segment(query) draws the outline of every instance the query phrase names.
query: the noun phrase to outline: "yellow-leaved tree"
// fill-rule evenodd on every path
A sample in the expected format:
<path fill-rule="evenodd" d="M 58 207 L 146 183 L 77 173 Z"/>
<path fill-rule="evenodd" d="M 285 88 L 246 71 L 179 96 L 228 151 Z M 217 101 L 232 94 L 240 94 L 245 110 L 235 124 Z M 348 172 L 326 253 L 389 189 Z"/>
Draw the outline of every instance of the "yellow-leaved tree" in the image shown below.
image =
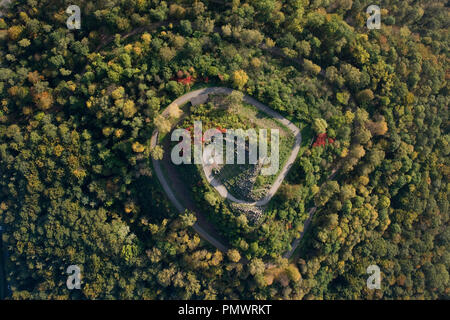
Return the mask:
<path fill-rule="evenodd" d="M 249 77 L 248 76 L 244 70 L 236 70 L 238 71 L 234 71 L 232 78 L 233 82 L 233 85 L 237 88 L 241 90 L 245 85 L 248 81 Z"/>

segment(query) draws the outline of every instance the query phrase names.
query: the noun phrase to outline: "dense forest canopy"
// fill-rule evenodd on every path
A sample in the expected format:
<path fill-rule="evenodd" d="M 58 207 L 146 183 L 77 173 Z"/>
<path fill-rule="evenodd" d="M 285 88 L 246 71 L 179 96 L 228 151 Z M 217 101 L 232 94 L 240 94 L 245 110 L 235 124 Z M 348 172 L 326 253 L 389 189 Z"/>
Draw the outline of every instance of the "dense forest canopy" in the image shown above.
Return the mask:
<path fill-rule="evenodd" d="M 448 114 L 449 94 L 449 9 L 447 1 L 381 0 L 381 28 L 371 30 L 366 27 L 368 0 L 194 0 L 161 1 L 157 0 L 13 0 L 0 19 L 0 223 L 2 227 L 1 294 L 10 299 L 444 299 L 450 296 L 449 160 L 450 142 Z M 151 159 L 161 159 L 166 150 L 151 147 L 150 141 L 154 128 L 164 131 L 169 125 L 160 113 L 176 98 L 195 89 L 214 85 L 233 88 L 254 97 L 298 125 L 302 130 L 302 148 L 289 175 L 257 223 L 233 210 L 207 184 L 198 184 L 193 170 L 184 171 L 195 201 L 230 247 L 223 253 L 202 238 L 192 228 L 198 217 L 189 210 L 180 215 L 166 196 L 154 172 Z M 82 290 L 67 290 L 67 266 L 80 265 L 82 274 Z M 383 279 L 380 290 L 368 290 L 366 267 L 378 264 Z M 81 8 L 81 29 L 68 30 L 66 8 L 75 4 Z M 304 229 L 306 234 L 289 260 L 282 256 Z"/>

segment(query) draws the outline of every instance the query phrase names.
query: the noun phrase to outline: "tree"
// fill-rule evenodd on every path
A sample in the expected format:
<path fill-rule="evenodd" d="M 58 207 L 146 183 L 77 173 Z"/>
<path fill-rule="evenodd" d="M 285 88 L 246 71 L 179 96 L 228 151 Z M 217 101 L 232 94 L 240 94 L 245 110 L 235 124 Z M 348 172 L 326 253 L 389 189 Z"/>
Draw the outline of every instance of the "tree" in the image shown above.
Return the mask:
<path fill-rule="evenodd" d="M 315 205 L 319 207 L 324 205 L 331 198 L 333 194 L 337 193 L 340 189 L 339 184 L 335 181 L 328 181 L 324 183 L 319 192 L 316 196 L 315 199 Z"/>
<path fill-rule="evenodd" d="M 239 252 L 235 249 L 230 249 L 229 251 L 228 249 L 227 255 L 230 261 L 234 262 L 236 263 L 240 261 L 241 257 Z"/>
<path fill-rule="evenodd" d="M 283 198 L 284 199 L 288 201 L 293 200 L 297 201 L 301 201 L 302 197 L 302 186 L 300 185 L 293 185 L 287 184 L 289 185 L 283 185 L 280 189 L 280 193 Z"/>
<path fill-rule="evenodd" d="M 317 134 L 327 133 L 326 132 L 326 130 L 328 126 L 327 122 L 324 119 L 320 118 L 315 118 L 313 122 L 313 128 Z"/>
<path fill-rule="evenodd" d="M 385 135 L 388 130 L 387 122 L 385 120 L 383 116 L 380 116 L 376 122 L 370 120 L 366 122 L 366 126 L 370 131 L 373 136 L 380 135 Z"/>
<path fill-rule="evenodd" d="M 39 109 L 43 110 L 47 110 L 48 109 L 52 106 L 53 102 L 53 98 L 51 94 L 47 91 L 43 91 L 45 92 L 37 93 L 34 96 L 34 100 Z"/>
<path fill-rule="evenodd" d="M 162 147 L 158 145 L 156 145 L 151 151 L 151 157 L 156 160 L 162 160 L 164 155 L 164 151 Z"/>
<path fill-rule="evenodd" d="M 301 40 L 297 45 L 300 55 L 305 56 L 303 57 L 308 57 L 310 54 L 311 50 L 311 46 L 309 42 L 304 40 Z"/>
<path fill-rule="evenodd" d="M 224 100 L 224 102 L 226 105 L 228 112 L 232 113 L 236 112 L 236 109 L 240 107 L 242 104 L 242 100 L 243 102 L 244 95 L 242 92 L 235 90 L 233 90 L 232 93 L 227 96 Z"/>
<path fill-rule="evenodd" d="M 358 162 L 360 158 L 361 158 L 365 155 L 365 151 L 363 147 L 361 145 L 357 144 L 352 146 L 346 158 L 343 159 L 342 164 L 342 171 L 347 172 L 351 171 Z"/>
<path fill-rule="evenodd" d="M 305 70 L 306 71 L 312 74 L 312 75 L 316 75 L 320 73 L 321 69 L 321 67 L 315 64 L 310 60 L 306 59 L 304 59 L 303 66 Z"/>
<path fill-rule="evenodd" d="M 184 20 L 180 21 L 180 26 L 182 33 L 186 36 L 191 35 L 193 31 L 192 28 L 191 22 L 188 20 Z"/>
<path fill-rule="evenodd" d="M 171 4 L 169 7 L 169 15 L 178 19 L 180 19 L 184 17 L 186 12 L 186 9 L 183 7 L 179 5 L 175 4 Z"/>
<path fill-rule="evenodd" d="M 252 260 L 251 260 L 249 264 L 249 270 L 251 274 L 255 276 L 257 275 L 261 275 L 264 273 L 265 269 L 265 265 L 263 261 L 260 259 L 256 258 Z"/>
<path fill-rule="evenodd" d="M 182 95 L 184 92 L 184 88 L 182 83 L 178 83 L 177 81 L 169 81 L 167 84 L 167 90 L 177 97 Z"/>
<path fill-rule="evenodd" d="M 232 78 L 234 87 L 238 88 L 240 91 L 244 87 L 248 80 L 249 79 L 248 76 L 245 71 L 241 70 L 236 70 L 238 71 L 234 71 L 233 74 Z"/>
<path fill-rule="evenodd" d="M 141 153 L 145 151 L 145 146 L 144 146 L 138 142 L 137 141 L 132 144 L 132 150 L 137 153 Z"/>
<path fill-rule="evenodd" d="M 347 84 L 351 89 L 356 90 L 360 89 L 361 87 L 365 86 L 366 83 L 368 83 L 368 80 L 364 74 L 358 69 L 349 64 L 342 64 L 341 67 L 341 72 Z"/>
<path fill-rule="evenodd" d="M 205 33 L 211 33 L 214 29 L 214 20 L 209 18 L 204 18 L 200 16 L 201 17 L 198 17 L 195 23 L 197 29 Z"/>
<path fill-rule="evenodd" d="M 154 122 L 156 127 L 161 134 L 164 134 L 169 132 L 171 128 L 171 126 L 170 121 L 161 115 L 159 115 L 155 118 Z"/>
<path fill-rule="evenodd" d="M 359 92 L 358 92 L 357 96 L 357 100 L 361 103 L 367 103 L 372 100 L 374 99 L 374 95 L 371 89 L 365 89 Z"/>
<path fill-rule="evenodd" d="M 177 119 L 181 116 L 183 112 L 179 107 L 178 105 L 172 104 L 168 107 L 169 116 L 172 118 Z"/>
<path fill-rule="evenodd" d="M 347 105 L 349 100 L 350 96 L 349 92 L 345 91 L 346 92 L 338 92 L 336 95 L 336 100 L 342 104 Z M 348 112 L 350 112 L 349 110 Z"/>
<path fill-rule="evenodd" d="M 240 38 L 239 40 L 246 45 L 251 46 L 256 46 L 260 44 L 264 38 L 264 37 L 259 31 L 255 30 L 245 29 L 240 34 Z"/>
<path fill-rule="evenodd" d="M 212 206 L 214 206 L 220 202 L 220 199 L 219 199 L 214 191 L 206 192 L 204 196 L 206 201 Z"/>
<path fill-rule="evenodd" d="M 290 264 L 286 267 L 285 271 L 287 275 L 290 280 L 297 283 L 301 278 L 301 275 L 299 271 L 295 265 L 291 264 Z"/>
<path fill-rule="evenodd" d="M 13 26 L 8 29 L 8 34 L 11 40 L 15 41 L 18 40 L 23 30 L 23 27 L 19 25 L 20 26 Z"/>
<path fill-rule="evenodd" d="M 180 215 L 181 222 L 182 224 L 181 226 L 182 228 L 191 227 L 195 224 L 196 220 L 197 220 L 195 215 L 192 213 L 187 212 L 183 215 Z"/>
<path fill-rule="evenodd" d="M 167 63 L 168 62 L 172 60 L 175 56 L 176 54 L 176 50 L 167 46 L 164 47 L 163 47 L 159 50 L 159 54 L 162 60 Z"/>
<path fill-rule="evenodd" d="M 355 188 L 352 185 L 346 184 L 340 188 L 340 197 L 342 202 L 344 202 L 349 199 L 353 198 L 356 196 L 356 192 Z"/>
<path fill-rule="evenodd" d="M 258 10 L 259 14 L 259 18 L 263 21 L 269 19 L 273 11 L 275 10 L 276 2 L 275 0 L 262 0 L 260 1 L 252 2 L 253 6 Z"/>

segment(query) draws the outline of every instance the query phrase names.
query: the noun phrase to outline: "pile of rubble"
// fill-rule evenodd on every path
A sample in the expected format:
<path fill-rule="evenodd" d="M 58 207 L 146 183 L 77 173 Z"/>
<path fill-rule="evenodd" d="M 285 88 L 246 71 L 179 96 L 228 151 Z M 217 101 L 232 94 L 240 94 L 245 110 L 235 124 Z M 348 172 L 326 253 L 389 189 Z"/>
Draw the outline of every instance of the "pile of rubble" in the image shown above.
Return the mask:
<path fill-rule="evenodd" d="M 237 213 L 243 213 L 251 224 L 257 224 L 264 212 L 262 207 L 259 207 L 251 205 L 242 204 L 232 203 L 231 206 L 234 212 Z"/>
<path fill-rule="evenodd" d="M 248 201 L 257 201 L 261 199 L 253 192 L 253 188 L 257 178 L 259 175 L 263 165 L 262 160 L 255 165 L 250 165 L 250 167 L 241 174 L 240 174 L 235 186 L 235 191 L 239 192 L 239 196 Z"/>

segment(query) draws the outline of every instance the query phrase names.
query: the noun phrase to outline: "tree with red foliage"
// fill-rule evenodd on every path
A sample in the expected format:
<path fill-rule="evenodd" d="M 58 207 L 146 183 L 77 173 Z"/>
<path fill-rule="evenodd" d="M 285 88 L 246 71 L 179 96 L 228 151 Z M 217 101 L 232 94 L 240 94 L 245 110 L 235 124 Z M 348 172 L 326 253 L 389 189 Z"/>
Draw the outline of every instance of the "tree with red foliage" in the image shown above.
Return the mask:
<path fill-rule="evenodd" d="M 313 147 L 323 146 L 326 145 L 327 141 L 330 144 L 334 143 L 334 139 L 327 137 L 327 135 L 326 133 L 322 133 L 318 135 L 315 142 L 314 141 Z"/>

